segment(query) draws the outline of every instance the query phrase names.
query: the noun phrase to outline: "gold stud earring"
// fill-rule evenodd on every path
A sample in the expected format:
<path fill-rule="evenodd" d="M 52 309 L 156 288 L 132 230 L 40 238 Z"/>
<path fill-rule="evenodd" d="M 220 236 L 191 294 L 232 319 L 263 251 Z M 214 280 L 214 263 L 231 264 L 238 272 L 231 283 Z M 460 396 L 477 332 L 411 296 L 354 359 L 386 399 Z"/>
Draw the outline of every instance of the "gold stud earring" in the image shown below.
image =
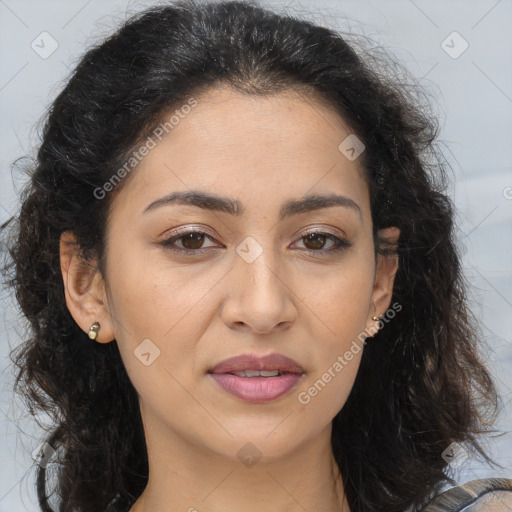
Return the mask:
<path fill-rule="evenodd" d="M 97 336 L 100 326 L 99 322 L 96 322 L 90 326 L 88 336 L 91 340 L 95 340 Z"/>
<path fill-rule="evenodd" d="M 372 318 L 373 321 L 377 321 L 381 319 L 380 318 L 384 315 L 380 315 L 378 316 L 374 315 Z"/>

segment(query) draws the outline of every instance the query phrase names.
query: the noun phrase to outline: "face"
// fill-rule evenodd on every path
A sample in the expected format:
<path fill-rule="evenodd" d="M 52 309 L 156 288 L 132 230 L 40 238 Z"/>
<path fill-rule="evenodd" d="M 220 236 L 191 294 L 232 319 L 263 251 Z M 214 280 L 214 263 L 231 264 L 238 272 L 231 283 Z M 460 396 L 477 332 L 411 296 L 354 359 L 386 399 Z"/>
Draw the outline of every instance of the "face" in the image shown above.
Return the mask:
<path fill-rule="evenodd" d="M 220 455 L 234 458 L 243 444 L 250 441 L 265 455 L 280 456 L 310 441 L 330 427 L 331 420 L 343 406 L 354 383 L 363 351 L 362 332 L 376 325 L 371 316 L 384 313 L 389 305 L 395 262 L 375 259 L 368 189 L 359 160 L 349 160 L 337 147 L 352 133 L 335 112 L 293 91 L 263 98 L 244 95 L 226 88 L 216 88 L 197 98 L 197 105 L 146 155 L 113 202 L 108 226 L 105 274 L 104 335 L 111 328 L 131 380 L 139 395 L 144 421 L 167 431 L 169 435 Z M 257 359 L 215 374 L 210 373 L 222 362 L 244 354 Z M 239 371 L 252 365 L 253 369 L 267 368 L 271 373 L 248 378 L 226 372 Z M 283 356 L 296 362 L 295 370 L 285 364 L 272 356 Z M 176 200 L 176 193 L 191 193 L 188 200 Z M 271 355 L 266 367 L 257 358 Z M 205 201 L 199 194 L 214 196 Z"/>

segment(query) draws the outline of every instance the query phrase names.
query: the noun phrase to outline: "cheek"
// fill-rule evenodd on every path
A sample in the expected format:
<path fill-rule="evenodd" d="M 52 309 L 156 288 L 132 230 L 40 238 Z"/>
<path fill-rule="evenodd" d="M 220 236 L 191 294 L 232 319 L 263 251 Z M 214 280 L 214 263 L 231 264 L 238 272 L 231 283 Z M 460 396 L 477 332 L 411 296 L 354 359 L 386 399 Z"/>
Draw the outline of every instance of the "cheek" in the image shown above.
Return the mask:
<path fill-rule="evenodd" d="M 356 377 L 365 344 L 364 331 L 370 310 L 374 275 L 374 262 L 372 258 L 355 252 L 351 257 L 346 259 L 343 265 L 330 273 L 329 279 L 317 277 L 316 282 L 322 285 L 309 295 L 303 292 L 307 315 L 315 320 L 316 329 L 312 341 L 312 358 L 314 362 L 314 369 L 299 391 L 298 401 L 305 407 L 304 413 L 309 415 L 313 411 L 325 420 L 330 420 L 343 406 L 351 390 Z M 314 276 L 309 276 L 307 283 L 315 282 Z"/>
<path fill-rule="evenodd" d="M 202 309 L 202 299 L 221 277 L 221 272 L 208 272 L 192 271 L 189 265 L 172 262 L 169 257 L 168 261 L 157 248 L 139 249 L 119 246 L 112 252 L 109 273 L 109 286 L 112 292 L 116 318 L 120 324 L 120 336 L 126 337 L 127 332 L 136 338 L 149 337 L 160 339 L 166 336 L 172 337 L 175 330 L 186 328 L 193 328 L 195 324 L 189 321 Z M 120 256 L 116 258 L 116 251 Z"/>
<path fill-rule="evenodd" d="M 354 250 L 344 258 L 338 264 L 328 268 L 311 269 L 296 281 L 301 284 L 300 296 L 307 307 L 320 321 L 327 346 L 339 347 L 346 340 L 358 335 L 364 328 L 370 310 L 373 288 L 375 265 L 372 255 L 371 249 L 365 250 Z"/>
<path fill-rule="evenodd" d="M 297 392 L 297 401 L 303 408 L 302 413 L 306 425 L 309 421 L 313 428 L 320 428 L 330 422 L 345 404 L 356 378 L 365 344 L 364 329 L 368 313 L 368 306 L 371 294 L 367 290 L 372 284 L 358 287 L 358 293 L 350 292 L 351 288 L 346 289 L 347 295 L 334 294 L 314 306 L 322 317 L 320 330 L 312 340 L 311 358 L 314 362 L 313 369 Z"/>
<path fill-rule="evenodd" d="M 360 362 L 363 349 L 362 344 L 357 344 L 347 350 L 341 350 L 332 357 L 327 364 L 312 375 L 297 392 L 297 400 L 301 408 L 301 414 L 306 423 L 310 423 L 306 419 L 311 418 L 310 422 L 320 428 L 328 424 L 343 407 L 349 395 L 355 381 Z"/>
<path fill-rule="evenodd" d="M 110 292 L 109 302 L 113 319 L 115 333 L 121 355 L 130 378 L 142 396 L 143 390 L 154 392 L 151 388 L 163 382 L 169 391 L 169 383 L 173 386 L 177 384 L 172 380 L 171 374 L 182 382 L 189 380 L 197 363 L 194 357 L 196 345 L 216 310 L 211 305 L 212 290 L 221 280 L 225 272 L 222 268 L 213 268 L 209 271 L 193 271 L 190 265 L 179 264 L 166 259 L 159 250 L 144 251 L 118 244 L 109 256 L 107 272 Z"/>

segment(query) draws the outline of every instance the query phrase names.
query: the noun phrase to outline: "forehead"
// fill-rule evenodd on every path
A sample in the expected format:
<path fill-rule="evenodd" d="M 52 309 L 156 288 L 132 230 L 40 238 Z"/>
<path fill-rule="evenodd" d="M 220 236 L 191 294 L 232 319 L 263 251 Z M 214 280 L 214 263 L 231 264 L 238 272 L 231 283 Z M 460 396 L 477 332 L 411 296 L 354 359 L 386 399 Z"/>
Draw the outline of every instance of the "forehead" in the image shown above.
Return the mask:
<path fill-rule="evenodd" d="M 317 149 L 337 149 L 340 136 L 346 136 L 352 132 L 340 116 L 321 97 L 308 93 L 289 89 L 275 94 L 257 95 L 240 92 L 226 86 L 217 86 L 208 89 L 196 98 L 197 104 L 189 115 L 184 116 L 173 131 L 174 140 L 177 144 L 185 141 L 214 148 L 230 149 L 242 158 L 250 157 L 254 151 L 244 152 L 252 148 L 264 159 L 266 151 L 262 151 L 262 144 L 266 145 L 267 152 L 275 156 L 280 153 L 289 158 L 294 156 L 298 159 L 302 153 Z"/>
<path fill-rule="evenodd" d="M 167 122 L 168 132 L 160 140 L 154 136 L 155 145 L 141 161 L 127 185 L 128 194 L 135 192 L 148 201 L 173 190 L 202 189 L 224 194 L 229 190 L 231 196 L 245 197 L 244 204 L 253 201 L 261 201 L 277 195 L 302 196 L 308 193 L 341 193 L 358 196 L 365 195 L 367 191 L 361 159 L 350 161 L 340 150 L 339 145 L 353 133 L 337 112 L 317 97 L 291 90 L 264 96 L 249 95 L 226 87 L 216 87 L 193 97 L 196 105 L 180 110 L 179 106 L 162 117 L 161 127 Z"/>

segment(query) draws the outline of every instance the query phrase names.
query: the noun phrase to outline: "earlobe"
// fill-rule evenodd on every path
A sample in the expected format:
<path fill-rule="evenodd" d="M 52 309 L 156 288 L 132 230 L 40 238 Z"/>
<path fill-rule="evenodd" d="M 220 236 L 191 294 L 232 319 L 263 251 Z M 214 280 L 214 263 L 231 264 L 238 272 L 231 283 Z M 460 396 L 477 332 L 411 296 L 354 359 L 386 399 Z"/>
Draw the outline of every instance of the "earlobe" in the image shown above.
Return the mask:
<path fill-rule="evenodd" d="M 81 257 L 75 234 L 69 231 L 60 234 L 60 264 L 64 287 L 65 297 L 67 307 L 76 322 L 87 335 L 94 331 L 96 335 L 93 339 L 101 343 L 107 343 L 115 338 L 113 328 L 106 302 L 105 284 L 95 261 L 86 261 Z M 95 323 L 99 323 L 99 327 L 90 329 Z"/>

